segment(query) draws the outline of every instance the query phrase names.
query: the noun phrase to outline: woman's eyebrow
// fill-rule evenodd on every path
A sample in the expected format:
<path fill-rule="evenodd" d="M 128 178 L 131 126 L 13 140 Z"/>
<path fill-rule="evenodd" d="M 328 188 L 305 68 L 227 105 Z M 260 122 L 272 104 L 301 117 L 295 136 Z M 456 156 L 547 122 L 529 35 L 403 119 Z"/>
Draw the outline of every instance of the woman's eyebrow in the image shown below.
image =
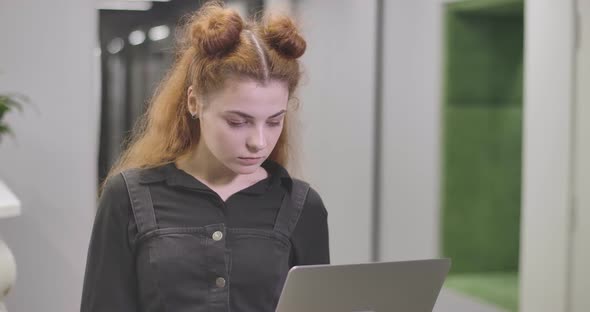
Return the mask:
<path fill-rule="evenodd" d="M 287 112 L 285 111 L 287 110 L 282 109 L 284 110 L 282 110 L 277 113 L 270 116 L 269 118 L 272 118 L 277 117 Z"/>
<path fill-rule="evenodd" d="M 238 115 L 244 118 L 250 119 L 254 119 L 254 117 L 250 115 L 240 111 L 234 110 L 230 110 L 225 112 L 225 113 L 229 113 Z M 277 117 L 285 113 L 287 111 L 283 109 L 283 110 L 280 111 L 274 114 L 267 118 L 272 118 Z"/>

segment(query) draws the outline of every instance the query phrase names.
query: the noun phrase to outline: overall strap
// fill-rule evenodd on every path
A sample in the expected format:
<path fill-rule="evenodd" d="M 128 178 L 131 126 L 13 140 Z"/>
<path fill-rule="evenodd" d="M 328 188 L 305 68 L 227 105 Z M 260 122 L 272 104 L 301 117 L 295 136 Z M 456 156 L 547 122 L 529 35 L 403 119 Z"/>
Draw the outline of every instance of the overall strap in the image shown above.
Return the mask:
<path fill-rule="evenodd" d="M 289 237 L 297 224 L 310 188 L 309 184 L 303 181 L 296 179 L 292 179 L 293 182 L 291 191 L 286 193 L 280 208 L 277 218 L 276 218 L 274 230 L 279 232 Z"/>
<path fill-rule="evenodd" d="M 138 237 L 152 230 L 157 228 L 156 219 L 150 192 L 148 187 L 139 183 L 139 170 L 128 170 L 121 173 L 123 177 L 127 187 L 134 217 L 138 232 Z"/>

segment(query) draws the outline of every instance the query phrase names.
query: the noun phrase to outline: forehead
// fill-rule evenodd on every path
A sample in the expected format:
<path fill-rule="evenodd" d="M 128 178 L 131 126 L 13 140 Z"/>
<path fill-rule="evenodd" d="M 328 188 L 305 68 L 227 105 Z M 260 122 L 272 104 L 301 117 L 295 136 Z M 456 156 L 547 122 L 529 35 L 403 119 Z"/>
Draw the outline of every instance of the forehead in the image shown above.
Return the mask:
<path fill-rule="evenodd" d="M 239 110 L 245 112 L 262 112 L 280 110 L 286 108 L 289 96 L 287 83 L 279 80 L 271 80 L 266 83 L 262 83 L 252 79 L 228 79 L 221 90 L 210 95 L 207 99 L 207 103 L 210 109 L 217 110 Z"/>

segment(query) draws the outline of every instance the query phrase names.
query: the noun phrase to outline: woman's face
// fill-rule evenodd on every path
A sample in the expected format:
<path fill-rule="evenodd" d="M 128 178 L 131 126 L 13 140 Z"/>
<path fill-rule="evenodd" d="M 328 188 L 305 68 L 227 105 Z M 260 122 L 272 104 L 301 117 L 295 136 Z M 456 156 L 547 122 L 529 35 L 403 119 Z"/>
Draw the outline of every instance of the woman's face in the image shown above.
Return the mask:
<path fill-rule="evenodd" d="M 283 128 L 283 123 L 287 108 L 288 100 L 288 89 L 286 83 L 275 80 L 263 85 L 254 80 L 248 79 L 239 80 L 235 79 L 228 81 L 222 90 L 208 96 L 205 100 L 204 106 L 195 105 L 200 120 L 201 136 L 198 149 L 205 149 L 219 162 L 227 168 L 238 174 L 245 174 L 254 173 L 268 157 L 276 145 Z"/>

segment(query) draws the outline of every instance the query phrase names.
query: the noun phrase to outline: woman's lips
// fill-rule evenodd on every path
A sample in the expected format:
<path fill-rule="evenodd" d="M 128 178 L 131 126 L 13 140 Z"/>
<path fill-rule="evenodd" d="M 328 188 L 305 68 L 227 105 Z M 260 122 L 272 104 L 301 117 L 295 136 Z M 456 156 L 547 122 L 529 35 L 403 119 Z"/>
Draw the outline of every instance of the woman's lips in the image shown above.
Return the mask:
<path fill-rule="evenodd" d="M 245 165 L 253 165 L 258 163 L 264 158 L 262 157 L 238 157 L 238 158 L 240 162 L 241 163 Z"/>

